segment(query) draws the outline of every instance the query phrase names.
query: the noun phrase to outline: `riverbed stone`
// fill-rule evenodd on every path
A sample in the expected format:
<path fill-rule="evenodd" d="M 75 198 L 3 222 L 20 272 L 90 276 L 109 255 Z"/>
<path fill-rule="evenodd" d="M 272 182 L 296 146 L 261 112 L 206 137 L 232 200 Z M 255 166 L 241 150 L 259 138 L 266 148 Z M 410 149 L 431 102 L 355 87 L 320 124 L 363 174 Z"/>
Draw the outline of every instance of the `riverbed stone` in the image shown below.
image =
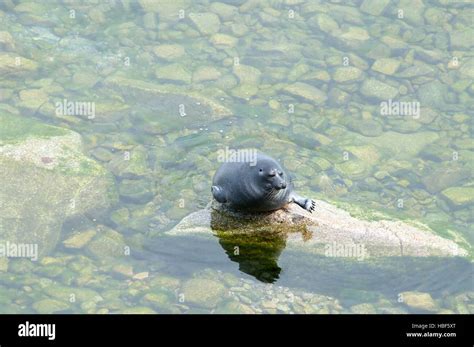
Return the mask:
<path fill-rule="evenodd" d="M 5 53 L 0 53 L 0 75 L 20 73 L 27 73 L 36 71 L 38 68 L 38 63 L 30 59 L 12 53 L 8 53 L 4 52 Z"/>
<path fill-rule="evenodd" d="M 347 82 L 351 82 L 359 79 L 362 75 L 362 70 L 359 69 L 355 67 L 349 66 L 345 67 L 340 67 L 336 69 L 333 75 L 334 82 L 335 81 L 340 83 Z"/>
<path fill-rule="evenodd" d="M 400 293 L 400 297 L 403 299 L 403 303 L 411 308 L 419 310 L 430 311 L 437 311 L 437 306 L 435 302 L 429 293 L 420 292 L 414 291 L 407 291 Z"/>
<path fill-rule="evenodd" d="M 185 54 L 185 50 L 183 46 L 175 44 L 164 44 L 154 47 L 153 50 L 154 54 L 159 58 L 170 61 L 172 61 L 181 57 Z"/>
<path fill-rule="evenodd" d="M 74 234 L 69 237 L 65 240 L 63 242 L 64 246 L 67 248 L 79 249 L 85 246 L 96 234 L 96 230 L 92 229 L 84 231 L 82 231 Z"/>
<path fill-rule="evenodd" d="M 218 16 L 214 13 L 210 12 L 204 12 L 202 13 L 189 13 L 189 17 L 191 21 L 199 31 L 203 35 L 208 36 L 206 35 L 211 35 L 217 33 L 220 29 L 220 20 Z"/>
<path fill-rule="evenodd" d="M 327 97 L 325 93 L 319 89 L 309 84 L 301 82 L 297 82 L 287 86 L 283 88 L 283 91 L 294 96 L 301 98 L 305 100 L 313 102 L 317 105 L 323 104 L 327 99 Z"/>
<path fill-rule="evenodd" d="M 255 85 L 260 83 L 260 79 L 262 74 L 260 70 L 252 66 L 243 64 L 238 64 L 240 65 L 234 65 L 233 69 L 233 73 L 237 76 L 241 84 L 251 84 Z"/>
<path fill-rule="evenodd" d="M 374 71 L 382 73 L 388 75 L 392 75 L 397 72 L 398 69 L 401 63 L 400 61 L 392 58 L 380 58 L 375 61 L 371 68 Z"/>
<path fill-rule="evenodd" d="M 442 191 L 441 194 L 450 204 L 456 207 L 466 206 L 474 204 L 474 187 L 451 187 Z"/>
<path fill-rule="evenodd" d="M 182 291 L 184 298 L 185 303 L 191 304 L 206 308 L 212 308 L 216 307 L 218 303 L 222 300 L 225 293 L 225 287 L 220 283 L 216 281 L 209 279 L 204 279 L 196 278 L 187 281 L 183 284 Z"/>
<path fill-rule="evenodd" d="M 3 204 L 0 208 L 0 238 L 12 242 L 37 243 L 40 256 L 45 255 L 53 249 L 59 240 L 62 225 L 66 218 L 81 214 L 87 211 L 92 211 L 96 213 L 107 208 L 116 201 L 117 197 L 113 177 L 99 164 L 82 154 L 82 141 L 80 135 L 70 130 L 43 124 L 34 120 L 0 113 L 0 135 L 0 174 L 4 183 L 1 190 Z"/>
<path fill-rule="evenodd" d="M 160 80 L 172 82 L 174 83 L 189 84 L 191 83 L 192 75 L 183 65 L 176 63 L 165 65 L 166 66 L 160 66 L 155 69 L 155 76 Z"/>
<path fill-rule="evenodd" d="M 380 16 L 390 2 L 390 0 L 364 0 L 359 9 L 363 12 L 370 14 L 374 16 Z"/>
<path fill-rule="evenodd" d="M 398 89 L 386 83 L 372 78 L 364 80 L 361 89 L 361 93 L 365 96 L 369 98 L 374 98 L 379 100 L 383 100 L 394 99 L 398 94 Z"/>

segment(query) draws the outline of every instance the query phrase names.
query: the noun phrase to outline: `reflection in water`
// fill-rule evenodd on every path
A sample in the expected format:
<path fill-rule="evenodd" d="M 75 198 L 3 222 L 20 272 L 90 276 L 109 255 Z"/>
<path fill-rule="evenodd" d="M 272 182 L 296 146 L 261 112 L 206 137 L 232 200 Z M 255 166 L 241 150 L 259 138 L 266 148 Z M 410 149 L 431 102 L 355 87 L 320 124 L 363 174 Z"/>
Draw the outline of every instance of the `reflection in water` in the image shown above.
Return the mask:
<path fill-rule="evenodd" d="M 221 245 L 230 259 L 239 264 L 239 270 L 252 276 L 262 282 L 269 283 L 273 283 L 279 278 L 281 270 L 278 264 L 279 257 L 286 244 L 286 237 L 281 234 L 264 233 L 264 234 L 253 235 L 228 233 L 224 232 L 218 232 L 217 236 Z"/>

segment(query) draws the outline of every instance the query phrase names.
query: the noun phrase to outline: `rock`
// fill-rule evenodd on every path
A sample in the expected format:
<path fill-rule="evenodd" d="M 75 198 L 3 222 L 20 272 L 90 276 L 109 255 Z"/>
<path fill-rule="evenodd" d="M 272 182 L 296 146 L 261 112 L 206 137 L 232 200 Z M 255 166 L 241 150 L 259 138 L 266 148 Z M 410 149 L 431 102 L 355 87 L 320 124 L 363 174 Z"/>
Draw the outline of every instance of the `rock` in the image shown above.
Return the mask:
<path fill-rule="evenodd" d="M 302 77 L 303 80 L 315 80 L 319 81 L 328 82 L 332 79 L 331 78 L 329 74 L 326 70 L 321 69 L 317 69 L 312 72 L 309 73 Z"/>
<path fill-rule="evenodd" d="M 119 278 L 129 278 L 133 277 L 133 266 L 126 264 L 118 264 L 113 267 L 112 270 L 114 274 L 118 275 Z"/>
<path fill-rule="evenodd" d="M 442 197 L 448 201 L 452 206 L 457 207 L 472 205 L 474 202 L 474 187 L 451 187 L 446 189 L 441 192 Z"/>
<path fill-rule="evenodd" d="M 398 72 L 397 77 L 406 78 L 414 78 L 427 75 L 434 75 L 435 71 L 436 71 L 434 68 L 427 64 L 420 62 L 416 61 L 413 65 L 408 67 L 399 73 Z"/>
<path fill-rule="evenodd" d="M 73 84 L 79 89 L 84 88 L 91 88 L 97 83 L 99 79 L 99 75 L 90 72 L 84 71 L 79 71 L 81 72 L 77 72 L 73 75 L 72 80 Z"/>
<path fill-rule="evenodd" d="M 171 82 L 178 83 L 190 84 L 192 77 L 191 73 L 180 64 L 175 63 L 169 65 L 157 67 L 155 71 L 155 75 L 158 79 Z"/>
<path fill-rule="evenodd" d="M 90 10 L 89 10 L 88 14 L 87 14 L 90 19 L 95 23 L 101 24 L 105 22 L 105 16 L 103 12 L 99 9 L 95 7 Z"/>
<path fill-rule="evenodd" d="M 438 168 L 434 170 L 429 170 L 426 174 L 422 176 L 421 180 L 423 184 L 427 191 L 433 194 L 455 185 L 465 179 L 469 178 L 472 172 L 467 168 L 463 168 L 455 166 L 453 167 L 446 167 Z"/>
<path fill-rule="evenodd" d="M 383 132 L 383 128 L 380 122 L 373 120 L 366 120 L 354 119 L 347 122 L 347 127 L 351 130 L 361 134 L 365 136 L 371 137 L 375 137 L 380 136 Z"/>
<path fill-rule="evenodd" d="M 363 83 L 361 89 L 361 93 L 365 96 L 369 98 L 374 98 L 380 100 L 384 100 L 393 99 L 398 96 L 398 89 L 376 79 L 366 79 Z"/>
<path fill-rule="evenodd" d="M 295 83 L 287 86 L 282 90 L 294 96 L 299 97 L 308 101 L 314 102 L 317 105 L 323 104 L 326 101 L 327 97 L 324 92 L 317 88 L 305 83 L 299 82 Z"/>
<path fill-rule="evenodd" d="M 13 38 L 11 35 L 8 31 L 0 31 L 0 47 L 2 47 L 3 46 L 5 50 L 13 50 L 15 46 Z"/>
<path fill-rule="evenodd" d="M 83 247 L 96 235 L 96 231 L 92 229 L 93 230 L 82 231 L 84 232 L 79 232 L 74 234 L 63 242 L 64 246 L 67 248 L 79 249 Z"/>
<path fill-rule="evenodd" d="M 474 37 L 474 28 L 470 27 L 464 27 L 466 28 L 452 30 L 449 34 L 450 36 L 451 49 L 468 50 L 474 47 L 474 43 L 472 38 Z"/>
<path fill-rule="evenodd" d="M 472 58 L 463 63 L 459 71 L 462 75 L 469 79 L 474 79 L 474 59 Z"/>
<path fill-rule="evenodd" d="M 404 16 L 403 20 L 410 25 L 415 26 L 420 25 L 424 25 L 424 18 L 423 14 L 426 7 L 422 0 L 399 0 L 397 5 L 399 9 L 404 9 Z"/>
<path fill-rule="evenodd" d="M 110 217 L 111 221 L 117 225 L 117 226 L 121 226 L 128 225 L 128 224 L 130 217 L 130 213 L 128 209 L 126 208 L 121 208 L 111 213 Z"/>
<path fill-rule="evenodd" d="M 398 69 L 401 63 L 400 61 L 395 59 L 389 58 L 380 58 L 375 61 L 371 68 L 374 71 L 382 73 L 388 75 L 393 75 Z"/>
<path fill-rule="evenodd" d="M 154 99 L 158 99 L 162 100 L 166 107 L 167 112 L 170 110 L 169 103 L 174 103 L 173 107 L 177 109 L 180 104 L 184 104 L 189 113 L 191 109 L 205 109 L 206 121 L 216 120 L 233 114 L 231 110 L 209 97 L 198 92 L 186 90 L 175 85 L 171 86 L 167 85 L 151 83 L 145 81 L 127 78 L 117 74 L 107 78 L 105 84 L 109 87 L 116 88 L 125 93 L 133 93 L 145 95 L 151 95 Z M 164 122 L 160 121 L 161 128 Z M 200 105 L 199 108 L 195 106 Z"/>
<path fill-rule="evenodd" d="M 142 299 L 145 303 L 150 304 L 159 309 L 168 308 L 173 301 L 175 301 L 174 297 L 165 292 L 161 291 L 162 292 L 152 292 L 145 294 L 143 298 Z"/>
<path fill-rule="evenodd" d="M 143 24 L 145 28 L 150 29 L 156 29 L 157 25 L 156 16 L 153 12 L 148 12 L 143 15 Z"/>
<path fill-rule="evenodd" d="M 234 301 L 224 304 L 226 305 L 221 305 L 216 309 L 214 313 L 217 314 L 253 314 L 257 313 L 249 306 L 235 301 Z"/>
<path fill-rule="evenodd" d="M 124 257 L 126 254 L 126 250 L 127 246 L 123 237 L 121 234 L 114 230 L 101 225 L 96 236 L 93 240 L 88 243 L 86 249 L 94 256 L 99 259 L 102 259 L 107 257 L 111 257 L 115 258 L 120 257 Z"/>
<path fill-rule="evenodd" d="M 357 180 L 366 177 L 369 173 L 369 168 L 367 164 L 360 160 L 351 159 L 353 160 L 348 160 L 341 163 L 335 164 L 335 169 L 341 176 L 345 178 L 349 178 L 353 180 Z"/>
<path fill-rule="evenodd" d="M 39 109 L 41 105 L 48 102 L 49 98 L 47 93 L 42 89 L 29 89 L 20 91 L 19 96 L 21 101 L 18 105 L 20 108 L 24 108 L 29 110 L 35 112 Z"/>
<path fill-rule="evenodd" d="M 172 61 L 181 57 L 185 54 L 185 50 L 183 46 L 175 44 L 163 44 L 165 45 L 161 45 L 154 47 L 153 51 L 155 55 L 159 58 L 170 61 Z"/>
<path fill-rule="evenodd" d="M 107 168 L 116 176 L 124 178 L 139 178 L 144 176 L 149 173 L 147 158 L 148 158 L 146 149 L 142 146 L 138 146 L 128 151 L 120 152 L 114 155 L 113 159 L 107 164 Z"/>
<path fill-rule="evenodd" d="M 121 310 L 116 313 L 123 314 L 157 314 L 157 312 L 152 309 L 148 307 L 142 306 L 137 306 L 133 307 L 129 307 Z"/>
<path fill-rule="evenodd" d="M 149 276 L 149 272 L 141 272 L 136 274 L 131 277 L 135 280 L 143 280 L 148 278 Z"/>
<path fill-rule="evenodd" d="M 359 79 L 362 75 L 362 70 L 359 69 L 355 67 L 349 66 L 345 67 L 340 67 L 336 69 L 334 73 L 333 78 L 335 81 L 340 83 L 347 82 L 352 82 Z"/>
<path fill-rule="evenodd" d="M 213 35 L 212 35 L 210 39 L 211 43 L 216 46 L 220 47 L 221 46 L 225 48 L 229 47 L 233 47 L 237 44 L 238 40 L 238 39 L 232 36 L 225 34 L 217 33 Z"/>
<path fill-rule="evenodd" d="M 408 134 L 403 134 L 391 131 L 387 131 L 376 137 L 360 137 L 363 142 L 372 144 L 381 149 L 388 155 L 394 155 L 399 159 L 408 158 L 412 158 L 418 155 L 427 145 L 432 143 L 439 139 L 438 133 L 425 131 L 426 132 L 420 132 Z"/>
<path fill-rule="evenodd" d="M 418 98 L 421 105 L 426 105 L 430 107 L 441 109 L 441 110 L 445 108 L 445 97 L 448 93 L 448 89 L 446 85 L 437 80 L 432 81 L 432 82 L 421 85 L 417 91 Z"/>
<path fill-rule="evenodd" d="M 151 12 L 159 14 L 160 20 L 164 21 L 168 21 L 173 19 L 178 20 L 179 12 L 181 10 L 186 10 L 189 6 L 191 4 L 191 0 L 179 0 L 167 1 L 145 0 L 138 0 L 138 2 L 145 12 Z"/>
<path fill-rule="evenodd" d="M 232 23 L 231 28 L 233 34 L 238 37 L 241 37 L 247 34 L 249 30 L 248 26 L 243 23 L 234 23 L 236 22 Z"/>
<path fill-rule="evenodd" d="M 234 65 L 233 69 L 233 73 L 237 76 L 241 84 L 251 84 L 255 85 L 260 83 L 261 71 L 256 68 L 252 66 L 241 64 L 237 65 Z"/>
<path fill-rule="evenodd" d="M 10 53 L 0 53 L 0 75 L 12 74 L 21 73 L 26 73 L 36 71 L 39 65 L 34 61 L 21 56 Z"/>
<path fill-rule="evenodd" d="M 258 91 L 259 91 L 258 87 L 252 84 L 241 84 L 234 88 L 231 92 L 231 94 L 236 97 L 243 99 L 247 99 L 257 95 Z"/>
<path fill-rule="evenodd" d="M 59 239 L 62 225 L 66 218 L 88 212 L 99 213 L 117 200 L 113 178 L 101 165 L 83 155 L 80 135 L 70 130 L 43 124 L 31 119 L 0 113 L 0 175 L 3 181 L 1 192 L 3 202 L 0 207 L 0 239 L 18 243 L 29 243 L 38 244 L 39 256 L 45 255 L 55 247 Z"/>
<path fill-rule="evenodd" d="M 208 279 L 202 279 L 196 278 L 187 281 L 183 285 L 181 293 L 184 295 L 184 300 L 186 304 L 191 304 L 202 307 L 207 308 L 212 308 L 216 307 L 219 302 L 224 298 L 225 292 L 225 287 L 220 283 L 216 281 Z"/>
<path fill-rule="evenodd" d="M 284 209 L 269 213 L 257 214 L 232 212 L 225 209 L 217 203 L 209 204 L 206 208 L 191 214 L 182 219 L 176 226 L 165 234 L 171 236 L 178 236 L 193 235 L 208 238 L 214 238 L 217 234 L 221 238 L 227 235 L 278 235 L 283 238 L 287 250 L 302 252 L 308 254 L 326 254 L 328 247 L 335 243 L 339 245 L 348 245 L 363 244 L 368 257 L 414 256 L 418 257 L 441 256 L 467 256 L 467 251 L 452 241 L 440 237 L 424 225 L 414 226 L 405 222 L 385 220 L 378 216 L 379 220 L 373 221 L 364 220 L 353 217 L 346 211 L 321 200 L 315 200 L 316 204 L 315 213 L 311 214 L 295 204 L 290 204 Z"/>
<path fill-rule="evenodd" d="M 435 302 L 429 293 L 418 292 L 414 291 L 407 291 L 400 293 L 403 303 L 411 308 L 419 310 L 430 311 L 437 311 L 437 306 Z"/>
<path fill-rule="evenodd" d="M 211 35 L 217 33 L 220 29 L 220 22 L 219 18 L 215 13 L 209 12 L 205 12 L 203 13 L 189 13 L 189 17 L 191 21 L 199 31 L 203 35 L 208 36 L 206 35 Z"/>
<path fill-rule="evenodd" d="M 234 6 L 225 3 L 219 2 L 213 2 L 210 6 L 210 10 L 218 15 L 222 20 L 227 21 L 234 20 L 238 15 L 238 8 Z"/>
<path fill-rule="evenodd" d="M 375 314 L 377 313 L 375 308 L 373 304 L 365 303 L 361 303 L 363 304 L 359 304 L 351 306 L 350 311 L 355 314 Z"/>
<path fill-rule="evenodd" d="M 4 273 L 8 271 L 8 269 L 9 259 L 6 257 L 1 257 L 0 260 L 0 272 L 4 272 Z"/>
<path fill-rule="evenodd" d="M 153 287 L 160 288 L 164 288 L 169 290 L 174 291 L 180 287 L 180 279 L 176 278 L 162 274 L 160 274 L 160 275 L 150 280 L 150 285 L 153 289 Z"/>
<path fill-rule="evenodd" d="M 68 304 L 64 302 L 52 299 L 44 299 L 37 302 L 33 303 L 32 307 L 37 313 L 42 314 L 50 314 L 62 311 L 64 311 L 70 308 Z"/>
<path fill-rule="evenodd" d="M 152 200 L 154 196 L 154 192 L 152 184 L 147 180 L 144 179 L 140 180 L 131 180 L 125 179 L 120 182 L 119 187 L 119 194 L 121 199 L 125 202 L 139 204 L 144 204 Z"/>
<path fill-rule="evenodd" d="M 364 0 L 359 9 L 363 12 L 370 14 L 374 16 L 380 16 L 390 2 L 390 0 Z"/>
<path fill-rule="evenodd" d="M 317 28 L 322 31 L 326 33 L 333 33 L 339 30 L 339 26 L 337 22 L 331 17 L 327 14 L 323 13 L 320 13 L 310 19 L 309 24 L 309 25 Z"/>
<path fill-rule="evenodd" d="M 349 43 L 354 44 L 359 44 L 364 42 L 368 40 L 370 37 L 367 31 L 363 28 L 359 27 L 351 26 L 345 32 L 340 35 L 340 38 Z"/>

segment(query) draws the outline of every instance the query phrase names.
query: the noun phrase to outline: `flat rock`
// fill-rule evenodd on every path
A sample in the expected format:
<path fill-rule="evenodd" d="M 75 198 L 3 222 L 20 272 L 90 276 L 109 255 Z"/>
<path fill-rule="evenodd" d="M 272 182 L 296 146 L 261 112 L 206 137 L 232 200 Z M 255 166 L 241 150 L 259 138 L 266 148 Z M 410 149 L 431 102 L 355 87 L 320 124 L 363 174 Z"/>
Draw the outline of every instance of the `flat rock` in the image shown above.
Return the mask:
<path fill-rule="evenodd" d="M 174 228 L 167 232 L 168 235 L 181 236 L 192 234 L 205 237 L 225 233 L 232 235 L 250 235 L 254 233 L 273 233 L 284 238 L 286 242 L 286 248 L 307 253 L 327 255 L 328 247 L 336 246 L 349 247 L 356 245 L 364 246 L 367 257 L 410 256 L 422 257 L 435 256 L 467 256 L 467 251 L 452 241 L 442 238 L 423 225 L 417 227 L 401 221 L 378 220 L 374 221 L 361 220 L 353 217 L 346 211 L 321 200 L 316 200 L 316 211 L 312 214 L 291 203 L 283 209 L 268 213 L 251 214 L 228 211 L 216 202 L 211 203 L 205 208 L 189 215 L 182 219 Z"/>

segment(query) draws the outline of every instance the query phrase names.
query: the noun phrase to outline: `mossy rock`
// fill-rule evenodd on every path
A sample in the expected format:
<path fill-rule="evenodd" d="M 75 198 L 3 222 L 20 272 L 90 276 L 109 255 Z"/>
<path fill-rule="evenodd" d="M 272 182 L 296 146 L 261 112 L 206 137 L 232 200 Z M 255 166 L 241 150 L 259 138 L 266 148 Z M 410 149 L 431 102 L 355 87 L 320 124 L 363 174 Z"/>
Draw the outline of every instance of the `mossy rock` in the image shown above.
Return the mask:
<path fill-rule="evenodd" d="M 64 302 L 52 299 L 43 299 L 33 304 L 33 308 L 37 313 L 42 314 L 50 314 L 68 310 L 71 306 Z"/>
<path fill-rule="evenodd" d="M 101 165 L 82 154 L 81 135 L 69 130 L 43 124 L 31 119 L 1 113 L 0 118 L 0 174 L 3 178 L 1 193 L 5 198 L 0 208 L 0 238 L 11 242 L 38 244 L 38 251 L 40 256 L 47 254 L 55 247 L 59 239 L 62 225 L 66 218 L 90 211 L 97 213 L 106 209 L 117 200 L 113 178 Z"/>
<path fill-rule="evenodd" d="M 214 308 L 222 300 L 225 293 L 225 287 L 220 283 L 214 280 L 206 279 L 195 278 L 185 282 L 182 288 L 182 293 L 184 296 L 185 303 L 191 304 L 205 308 Z"/>

